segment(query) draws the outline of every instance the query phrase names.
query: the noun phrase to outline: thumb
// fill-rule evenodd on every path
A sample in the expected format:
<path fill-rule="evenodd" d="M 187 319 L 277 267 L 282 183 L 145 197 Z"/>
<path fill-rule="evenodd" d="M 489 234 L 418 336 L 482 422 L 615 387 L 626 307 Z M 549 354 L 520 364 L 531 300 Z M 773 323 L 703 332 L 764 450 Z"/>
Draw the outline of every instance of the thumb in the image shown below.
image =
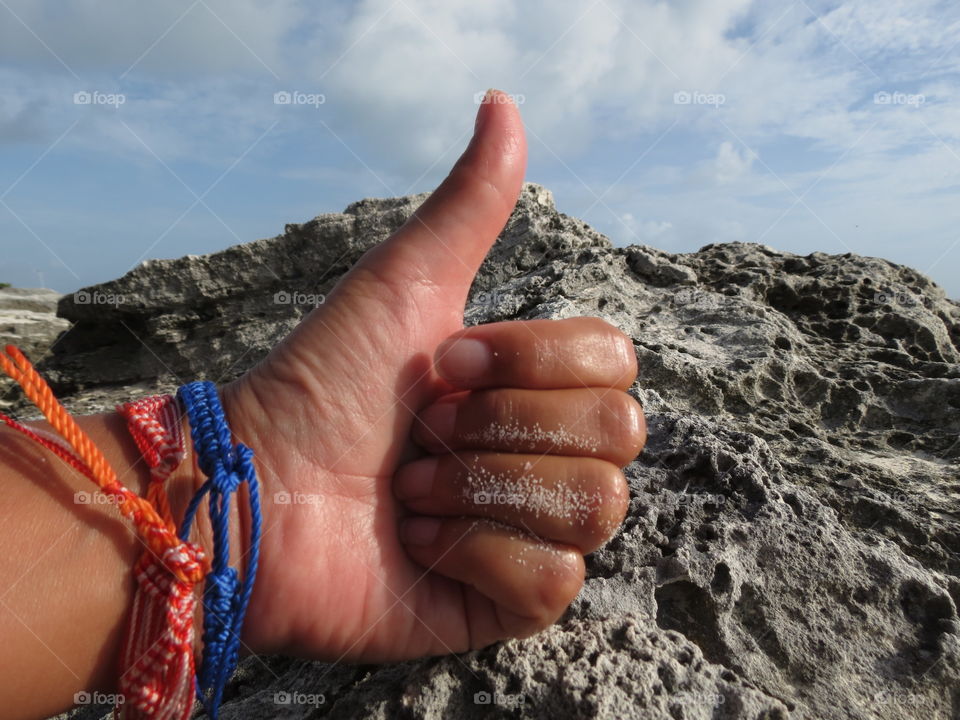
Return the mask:
<path fill-rule="evenodd" d="M 362 258 L 358 264 L 380 282 L 391 285 L 402 284 L 409 290 L 410 284 L 449 288 L 450 294 L 446 299 L 451 304 L 462 308 L 474 277 L 488 251 L 504 226 L 516 203 L 522 185 L 526 162 L 526 142 L 519 112 L 508 95 L 498 90 L 489 90 L 479 108 L 472 140 L 444 181 L 397 232 Z M 366 276 L 366 272 L 355 273 L 358 280 Z"/>

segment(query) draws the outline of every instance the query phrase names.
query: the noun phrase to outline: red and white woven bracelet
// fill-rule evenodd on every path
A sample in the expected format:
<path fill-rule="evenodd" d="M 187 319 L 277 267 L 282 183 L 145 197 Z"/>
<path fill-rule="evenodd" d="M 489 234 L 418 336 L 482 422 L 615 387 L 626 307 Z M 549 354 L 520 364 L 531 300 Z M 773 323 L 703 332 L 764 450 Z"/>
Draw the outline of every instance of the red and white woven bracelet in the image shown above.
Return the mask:
<path fill-rule="evenodd" d="M 170 570 L 174 565 L 203 563 L 203 549 L 187 541 L 167 552 L 169 557 L 159 558 L 146 548 L 134 568 L 137 585 L 133 609 L 122 650 L 120 691 L 126 702 L 115 707 L 115 716 L 127 720 L 187 720 L 192 712 L 195 693 L 194 633 L 195 585 L 184 581 Z M 117 410 L 127 421 L 129 430 L 151 471 L 147 497 L 173 533 L 177 530 L 163 484 L 186 456 L 180 406 L 174 395 L 159 395 L 116 406 Z"/>

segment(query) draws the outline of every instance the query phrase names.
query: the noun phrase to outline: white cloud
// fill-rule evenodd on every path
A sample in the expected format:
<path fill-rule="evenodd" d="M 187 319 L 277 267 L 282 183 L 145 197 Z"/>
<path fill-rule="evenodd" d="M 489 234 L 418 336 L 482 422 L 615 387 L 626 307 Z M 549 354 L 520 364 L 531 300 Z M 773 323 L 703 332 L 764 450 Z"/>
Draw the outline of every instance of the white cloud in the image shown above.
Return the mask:
<path fill-rule="evenodd" d="M 714 163 L 715 181 L 720 184 L 728 183 L 738 179 L 749 172 L 753 164 L 754 156 L 747 150 L 739 150 L 729 141 L 725 141 L 720 144 Z"/>
<path fill-rule="evenodd" d="M 631 213 L 627 212 L 622 214 L 619 219 L 622 226 L 621 231 L 614 234 L 621 237 L 625 244 L 649 244 L 661 238 L 673 228 L 673 223 L 663 220 L 639 220 Z"/>
<path fill-rule="evenodd" d="M 843 252 L 858 237 L 843 228 L 874 226 L 896 255 L 895 234 L 916 233 L 939 247 L 953 214 L 947 202 L 960 181 L 960 106 L 958 100 L 960 6 L 937 0 L 842 0 L 838 2 L 764 3 L 757 0 L 617 0 L 577 1 L 365 0 L 324 5 L 322 12 L 303 0 L 191 0 L 137 7 L 81 1 L 9 0 L 0 10 L 0 148 L 30 146 L 37 154 L 79 118 L 62 147 L 119 158 L 164 172 L 153 153 L 169 164 L 203 164 L 215 169 L 211 181 L 276 123 L 244 164 L 277 176 L 309 178 L 340 190 L 346 181 L 366 195 L 423 190 L 442 176 L 471 129 L 475 94 L 493 85 L 520 95 L 536 177 L 607 222 L 607 230 L 619 238 L 634 233 L 676 246 L 731 239 L 789 242 L 795 237 L 818 239 L 825 248 Z M 72 94 L 83 88 L 125 92 L 129 101 L 117 110 L 73 106 Z M 272 94 L 279 90 L 323 93 L 327 102 L 316 108 L 276 106 Z M 923 93 L 922 106 L 875 104 L 877 91 Z M 723 102 L 675 104 L 677 91 L 722 96 Z"/>

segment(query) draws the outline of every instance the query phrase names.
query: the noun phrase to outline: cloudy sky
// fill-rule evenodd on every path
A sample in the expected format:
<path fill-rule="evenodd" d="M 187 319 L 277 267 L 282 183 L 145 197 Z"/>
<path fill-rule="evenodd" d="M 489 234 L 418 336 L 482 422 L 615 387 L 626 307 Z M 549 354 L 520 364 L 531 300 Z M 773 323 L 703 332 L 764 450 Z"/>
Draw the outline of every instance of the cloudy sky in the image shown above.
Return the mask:
<path fill-rule="evenodd" d="M 160 3 L 94 2 L 90 0 L 0 0 L 0 281 L 69 291 L 120 275 L 144 259 L 202 253 L 282 232 L 285 223 L 304 221 L 363 197 L 399 195 L 433 189 L 468 142 L 478 93 L 493 85 L 515 95 L 526 123 L 530 152 L 528 179 L 552 188 L 561 211 L 584 218 L 619 244 L 642 243 L 681 253 L 723 240 L 758 242 L 793 252 L 860 253 L 908 264 L 932 276 L 954 299 L 960 295 L 960 6 L 955 0 L 752 1 L 746 0 L 483 0 L 373 0 L 317 4 L 292 0 L 170 0 Z"/>

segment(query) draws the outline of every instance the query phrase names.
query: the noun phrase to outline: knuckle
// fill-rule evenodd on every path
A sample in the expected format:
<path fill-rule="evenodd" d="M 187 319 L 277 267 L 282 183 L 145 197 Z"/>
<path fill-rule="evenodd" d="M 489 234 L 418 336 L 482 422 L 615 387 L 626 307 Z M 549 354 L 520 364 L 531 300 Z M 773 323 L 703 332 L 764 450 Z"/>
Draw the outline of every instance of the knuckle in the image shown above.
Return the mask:
<path fill-rule="evenodd" d="M 511 426 L 517 423 L 519 415 L 522 410 L 517 401 L 516 393 L 501 389 L 483 393 L 480 397 L 479 417 L 483 418 L 483 423 L 488 425 L 493 424 L 505 427 Z"/>
<path fill-rule="evenodd" d="M 629 487 L 625 476 L 621 469 L 615 467 L 609 478 L 610 486 L 610 493 L 608 507 L 610 513 L 611 525 L 611 534 L 617 530 L 625 518 L 629 509 L 630 499 Z"/>
<path fill-rule="evenodd" d="M 442 450 L 448 446 L 437 433 L 443 432 L 443 428 L 437 428 L 433 427 L 423 418 L 422 413 L 415 416 L 412 431 L 412 437 L 415 442 L 425 448 L 432 450 Z"/>
<path fill-rule="evenodd" d="M 617 342 L 628 342 L 632 344 L 632 339 L 620 330 L 619 328 L 603 318 L 594 316 L 581 317 L 587 330 L 592 334 Z"/>
<path fill-rule="evenodd" d="M 617 392 L 606 397 L 601 411 L 601 432 L 610 448 L 616 452 L 617 459 L 626 464 L 632 461 L 640 452 L 646 441 L 646 426 L 642 407 L 632 396 L 625 392 Z"/>
<path fill-rule="evenodd" d="M 629 490 L 625 477 L 621 470 L 610 463 L 603 462 L 604 468 L 598 471 L 598 485 L 600 501 L 589 517 L 587 531 L 592 543 L 591 551 L 608 541 L 616 532 L 626 516 L 629 506 L 630 499 Z"/>
<path fill-rule="evenodd" d="M 631 462 L 641 452 L 646 443 L 647 434 L 645 417 L 642 406 L 636 399 L 627 393 L 623 393 L 624 403 L 619 415 L 625 435 L 623 448 L 629 449 Z"/>
<path fill-rule="evenodd" d="M 606 364 L 607 370 L 613 374 L 626 375 L 631 375 L 631 385 L 637 371 L 637 364 L 632 338 L 615 326 L 601 318 L 584 318 L 590 321 L 587 325 L 591 342 L 597 347 L 602 347 L 605 351 L 602 355 Z"/>
<path fill-rule="evenodd" d="M 547 336 L 539 338 L 534 344 L 534 362 L 519 369 L 526 382 L 531 382 L 541 376 L 552 376 L 565 365 L 563 355 L 564 343 L 561 339 Z"/>
<path fill-rule="evenodd" d="M 630 374 L 635 376 L 637 371 L 637 364 L 636 357 L 633 346 L 633 340 L 628 336 L 616 328 L 611 328 L 607 341 L 609 342 L 611 351 L 610 355 L 611 359 L 611 364 L 615 364 L 615 370 L 625 374 Z M 633 378 L 630 379 L 632 384 Z"/>
<path fill-rule="evenodd" d="M 558 557 L 554 568 L 555 572 L 545 574 L 539 585 L 537 603 L 538 607 L 532 610 L 532 614 L 541 629 L 550 625 L 558 619 L 581 590 L 585 576 L 585 565 L 581 553 L 573 551 L 565 551 L 562 557 Z"/>
<path fill-rule="evenodd" d="M 584 316 L 578 319 L 581 323 L 589 328 L 591 332 L 602 334 L 611 331 L 618 331 L 616 327 L 603 318 L 598 316 Z"/>
<path fill-rule="evenodd" d="M 422 446 L 431 446 L 435 444 L 433 434 L 421 417 L 417 416 L 414 419 L 412 434 L 413 440 Z"/>

